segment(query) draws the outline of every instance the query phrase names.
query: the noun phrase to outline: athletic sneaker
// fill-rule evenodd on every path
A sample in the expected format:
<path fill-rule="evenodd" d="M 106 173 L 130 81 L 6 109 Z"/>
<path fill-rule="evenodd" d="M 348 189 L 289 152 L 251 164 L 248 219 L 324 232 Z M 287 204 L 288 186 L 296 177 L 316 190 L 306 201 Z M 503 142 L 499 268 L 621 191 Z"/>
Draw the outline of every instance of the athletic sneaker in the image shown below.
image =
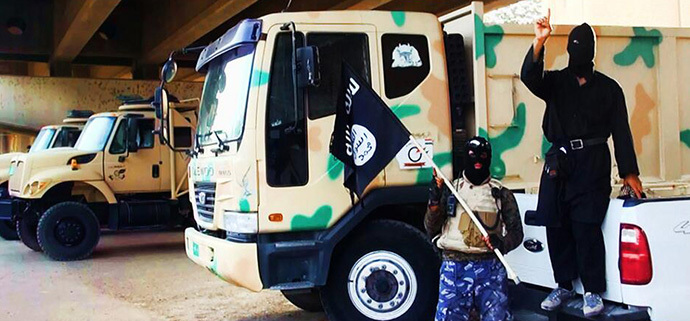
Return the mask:
<path fill-rule="evenodd" d="M 548 311 L 552 311 L 558 308 L 562 303 L 571 298 L 575 295 L 575 290 L 567 290 L 563 288 L 559 287 L 554 289 L 541 304 L 541 309 Z"/>
<path fill-rule="evenodd" d="M 604 304 L 602 298 L 598 294 L 594 293 L 587 292 L 584 296 L 584 300 L 583 311 L 585 317 L 590 317 L 598 315 L 602 312 L 604 308 Z"/>

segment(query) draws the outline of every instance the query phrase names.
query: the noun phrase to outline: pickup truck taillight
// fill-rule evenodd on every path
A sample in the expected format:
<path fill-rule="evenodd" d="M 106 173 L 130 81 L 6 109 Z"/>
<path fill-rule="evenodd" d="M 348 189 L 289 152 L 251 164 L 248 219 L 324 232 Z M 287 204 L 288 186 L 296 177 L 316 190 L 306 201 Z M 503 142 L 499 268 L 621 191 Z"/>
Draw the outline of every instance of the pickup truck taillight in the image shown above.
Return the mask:
<path fill-rule="evenodd" d="M 638 285 L 644 285 L 649 283 L 652 278 L 652 261 L 647 238 L 645 233 L 640 227 L 630 224 L 621 224 L 620 233 L 620 263 L 621 281 L 623 284 Z"/>

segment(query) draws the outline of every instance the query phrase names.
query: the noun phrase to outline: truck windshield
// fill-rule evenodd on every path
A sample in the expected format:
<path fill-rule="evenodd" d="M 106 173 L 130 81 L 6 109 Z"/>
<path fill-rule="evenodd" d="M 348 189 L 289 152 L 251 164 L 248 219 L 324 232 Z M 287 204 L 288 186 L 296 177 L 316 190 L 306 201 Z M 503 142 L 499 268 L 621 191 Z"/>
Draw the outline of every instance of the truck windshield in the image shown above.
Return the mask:
<path fill-rule="evenodd" d="M 227 52 L 210 63 L 203 90 L 200 108 L 199 123 L 197 129 L 198 140 L 201 145 L 215 144 L 218 138 L 224 142 L 237 140 L 242 136 L 246 111 L 246 106 L 252 72 L 254 45 L 245 45 Z"/>
<path fill-rule="evenodd" d="M 102 116 L 89 119 L 85 126 L 74 147 L 79 150 L 86 151 L 102 151 L 107 142 L 113 127 L 116 118 L 108 116 Z"/>
<path fill-rule="evenodd" d="M 43 150 L 48 149 L 53 138 L 55 134 L 56 130 L 55 128 L 42 128 L 39 132 L 32 145 L 29 151 L 29 153 L 35 152 Z"/>

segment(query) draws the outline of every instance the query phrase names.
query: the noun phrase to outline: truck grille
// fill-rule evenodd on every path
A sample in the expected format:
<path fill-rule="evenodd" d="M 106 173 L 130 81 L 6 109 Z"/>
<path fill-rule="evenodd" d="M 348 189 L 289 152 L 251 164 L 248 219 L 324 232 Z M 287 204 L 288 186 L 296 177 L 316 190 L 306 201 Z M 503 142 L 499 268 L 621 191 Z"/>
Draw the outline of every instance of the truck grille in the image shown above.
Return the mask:
<path fill-rule="evenodd" d="M 213 217 L 215 201 L 215 194 L 216 188 L 215 183 L 195 183 L 195 202 L 197 207 L 197 211 L 201 219 L 209 222 L 213 222 Z"/>
<path fill-rule="evenodd" d="M 23 181 L 24 175 L 23 170 L 24 172 L 24 161 L 20 161 L 11 163 L 11 167 L 15 167 L 13 169 L 9 169 L 12 171 L 12 176 L 16 176 L 14 178 L 9 180 L 9 187 L 11 191 L 17 193 L 21 193 L 21 189 Z"/>

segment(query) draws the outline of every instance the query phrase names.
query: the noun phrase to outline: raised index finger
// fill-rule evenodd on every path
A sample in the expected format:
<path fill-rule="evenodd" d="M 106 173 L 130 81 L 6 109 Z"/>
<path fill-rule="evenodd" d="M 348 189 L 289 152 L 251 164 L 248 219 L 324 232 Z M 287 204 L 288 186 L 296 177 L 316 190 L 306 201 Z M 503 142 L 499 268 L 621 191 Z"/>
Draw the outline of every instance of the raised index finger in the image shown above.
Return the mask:
<path fill-rule="evenodd" d="M 547 23 L 551 23 L 550 22 L 551 11 L 550 8 L 547 9 L 547 14 L 546 21 Z"/>

